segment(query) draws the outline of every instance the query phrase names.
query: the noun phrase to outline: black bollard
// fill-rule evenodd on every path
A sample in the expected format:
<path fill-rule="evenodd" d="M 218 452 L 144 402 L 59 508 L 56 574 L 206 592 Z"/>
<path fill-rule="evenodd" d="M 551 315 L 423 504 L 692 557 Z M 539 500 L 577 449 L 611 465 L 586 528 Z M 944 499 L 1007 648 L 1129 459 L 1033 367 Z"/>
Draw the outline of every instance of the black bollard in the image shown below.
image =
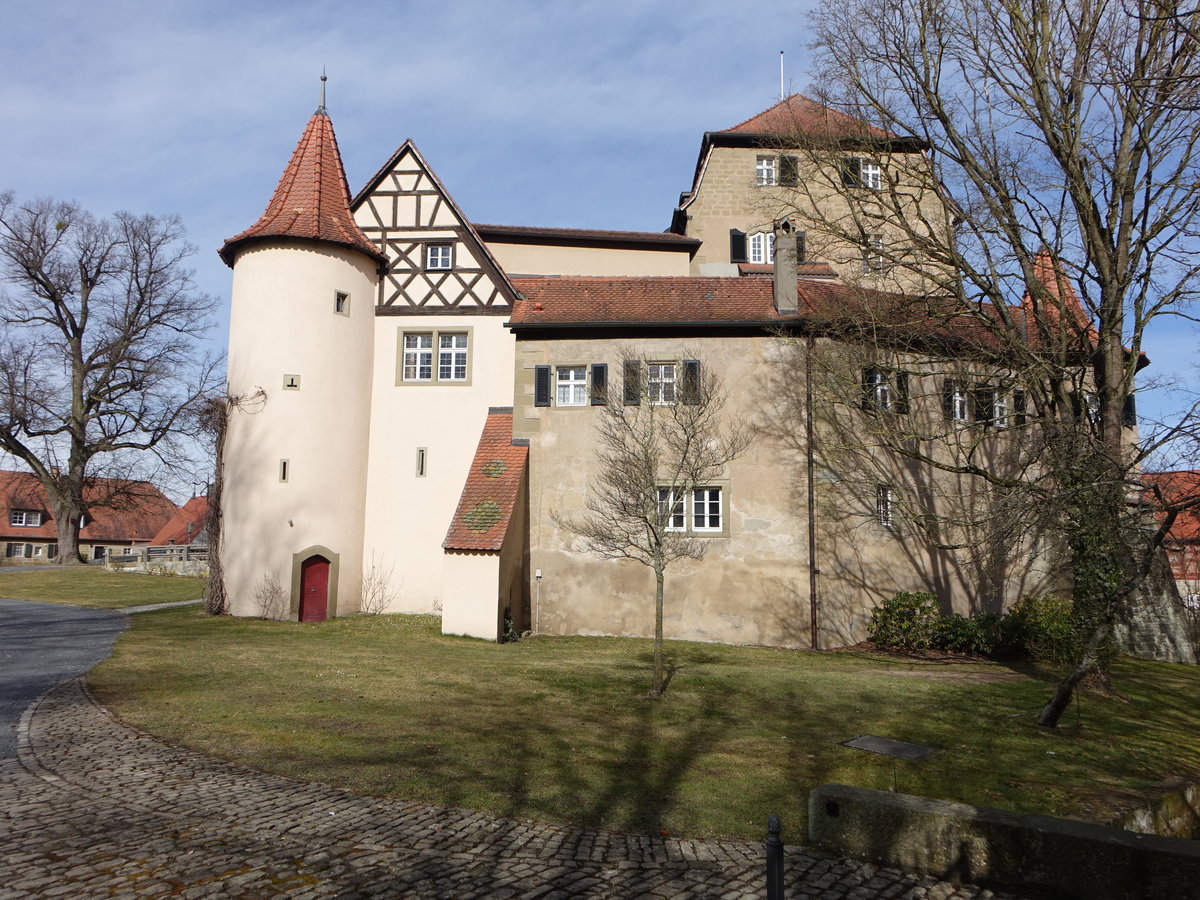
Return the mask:
<path fill-rule="evenodd" d="M 783 868 L 784 854 L 784 845 L 781 839 L 781 826 L 780 819 L 773 815 L 769 818 L 768 827 L 768 834 L 765 845 L 767 884 L 767 900 L 784 900 Z"/>

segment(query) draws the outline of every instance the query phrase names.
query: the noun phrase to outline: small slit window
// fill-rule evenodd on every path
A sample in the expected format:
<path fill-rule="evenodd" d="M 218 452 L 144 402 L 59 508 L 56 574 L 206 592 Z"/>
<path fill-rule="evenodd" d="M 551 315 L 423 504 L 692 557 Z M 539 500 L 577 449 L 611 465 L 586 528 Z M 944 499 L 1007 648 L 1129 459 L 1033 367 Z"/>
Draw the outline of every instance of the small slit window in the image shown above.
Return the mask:
<path fill-rule="evenodd" d="M 279 463 L 279 482 L 288 482 L 290 475 L 290 461 L 286 459 L 281 459 Z"/>
<path fill-rule="evenodd" d="M 350 296 L 348 293 L 337 291 L 334 298 L 334 310 L 336 314 L 343 315 L 349 315 L 350 301 Z"/>
<path fill-rule="evenodd" d="M 427 471 L 427 458 L 428 452 L 426 447 L 419 447 L 416 451 L 416 477 L 426 477 Z"/>

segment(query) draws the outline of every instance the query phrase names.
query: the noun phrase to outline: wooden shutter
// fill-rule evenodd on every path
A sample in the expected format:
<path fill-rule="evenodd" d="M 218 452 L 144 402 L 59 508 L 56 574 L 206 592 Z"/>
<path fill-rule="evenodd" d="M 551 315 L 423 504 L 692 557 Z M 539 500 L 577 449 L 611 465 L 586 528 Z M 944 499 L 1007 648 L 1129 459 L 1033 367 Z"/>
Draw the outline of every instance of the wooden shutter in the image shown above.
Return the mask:
<path fill-rule="evenodd" d="M 683 378 L 681 395 L 683 403 L 687 405 L 698 405 L 701 401 L 701 363 L 697 360 L 683 360 Z"/>
<path fill-rule="evenodd" d="M 540 365 L 535 367 L 535 392 L 534 403 L 535 407 L 549 407 L 551 402 L 551 367 L 547 365 Z"/>
<path fill-rule="evenodd" d="M 1124 427 L 1132 428 L 1137 426 L 1137 416 L 1135 394 L 1131 392 L 1125 396 L 1123 407 L 1122 418 Z"/>
<path fill-rule="evenodd" d="M 954 381 L 948 379 L 943 381 L 942 400 L 942 406 L 944 417 L 949 420 L 954 420 L 954 398 L 957 385 Z"/>
<path fill-rule="evenodd" d="M 978 389 L 972 392 L 972 397 L 974 408 L 974 420 L 989 427 L 993 422 L 995 417 L 994 404 L 994 391 L 990 389 Z"/>
<path fill-rule="evenodd" d="M 747 250 L 747 240 L 746 233 L 735 229 L 730 229 L 729 235 L 730 243 L 730 263 L 744 263 L 748 261 Z"/>
<path fill-rule="evenodd" d="M 806 233 L 802 231 L 796 234 L 796 261 L 798 265 L 806 262 Z"/>
<path fill-rule="evenodd" d="M 794 156 L 783 155 L 780 160 L 781 165 L 780 172 L 780 184 L 787 186 L 794 186 L 798 184 L 798 158 Z"/>
<path fill-rule="evenodd" d="M 894 399 L 894 408 L 897 413 L 907 413 L 909 410 L 908 393 L 908 373 L 904 372 L 895 372 L 893 375 Z"/>
<path fill-rule="evenodd" d="M 871 411 L 876 409 L 875 387 L 881 377 L 880 371 L 873 368 L 867 368 L 863 370 L 862 385 L 862 398 L 861 405 L 864 410 Z"/>
<path fill-rule="evenodd" d="M 623 365 L 623 405 L 640 405 L 641 389 L 641 363 L 635 360 L 626 360 Z"/>
<path fill-rule="evenodd" d="M 1016 388 L 1013 392 L 1013 418 L 1014 424 L 1018 426 L 1027 424 L 1027 416 L 1026 395 L 1024 390 L 1020 388 Z"/>
<path fill-rule="evenodd" d="M 591 405 L 596 406 L 606 405 L 608 399 L 607 376 L 608 365 L 602 363 L 591 365 Z"/>
<path fill-rule="evenodd" d="M 861 187 L 861 159 L 850 157 L 839 160 L 839 168 L 842 185 L 845 187 Z"/>

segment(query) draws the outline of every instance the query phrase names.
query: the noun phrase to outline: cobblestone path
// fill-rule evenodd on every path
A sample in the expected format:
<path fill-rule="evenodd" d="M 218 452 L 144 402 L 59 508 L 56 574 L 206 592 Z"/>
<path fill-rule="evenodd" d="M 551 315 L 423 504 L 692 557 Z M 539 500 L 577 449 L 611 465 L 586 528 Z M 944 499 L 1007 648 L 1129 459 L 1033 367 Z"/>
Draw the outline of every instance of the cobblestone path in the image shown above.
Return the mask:
<path fill-rule="evenodd" d="M 564 828 L 498 819 L 480 813 L 356 795 L 318 784 L 305 784 L 240 768 L 167 745 L 120 724 L 91 699 L 78 678 L 56 686 L 25 712 L 18 730 L 18 759 L 0 759 L 0 898 L 186 897 L 291 898 L 415 897 L 420 898 L 762 898 L 765 894 L 761 844 L 698 842 Z M 788 846 L 785 880 L 788 898 L 923 898 L 929 900 L 1014 897 L 970 887 L 959 887 Z"/>

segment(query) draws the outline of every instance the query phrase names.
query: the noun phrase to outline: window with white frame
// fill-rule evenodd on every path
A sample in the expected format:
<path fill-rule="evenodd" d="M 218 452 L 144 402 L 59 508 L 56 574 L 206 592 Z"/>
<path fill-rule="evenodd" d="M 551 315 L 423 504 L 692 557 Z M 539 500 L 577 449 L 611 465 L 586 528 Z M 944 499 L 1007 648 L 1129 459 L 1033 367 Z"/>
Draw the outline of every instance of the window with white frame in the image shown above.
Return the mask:
<path fill-rule="evenodd" d="M 893 527 L 895 519 L 894 498 L 892 488 L 886 485 L 877 485 L 876 494 L 876 518 L 879 525 L 889 528 Z"/>
<path fill-rule="evenodd" d="M 771 233 L 757 233 L 750 236 L 749 241 L 749 259 L 751 263 L 762 264 L 773 264 L 775 235 Z"/>
<path fill-rule="evenodd" d="M 844 187 L 859 188 L 878 190 L 882 188 L 882 167 L 877 161 L 858 157 L 850 157 L 841 160 L 840 167 L 841 180 Z"/>
<path fill-rule="evenodd" d="M 470 379 L 470 356 L 471 338 L 469 329 L 465 331 L 404 331 L 400 333 L 400 345 L 397 378 L 397 384 L 467 384 Z"/>
<path fill-rule="evenodd" d="M 556 372 L 556 406 L 583 406 L 588 404 L 587 385 L 587 366 L 559 366 Z"/>
<path fill-rule="evenodd" d="M 676 399 L 676 363 L 650 363 L 647 367 L 647 378 L 646 389 L 647 401 L 652 404 L 673 404 Z"/>
<path fill-rule="evenodd" d="M 444 333 L 439 335 L 438 381 L 466 381 L 468 376 L 468 338 L 466 333 Z"/>
<path fill-rule="evenodd" d="M 432 358 L 433 333 L 406 333 L 403 337 L 404 352 L 403 357 L 403 381 L 431 381 L 433 374 Z"/>
<path fill-rule="evenodd" d="M 425 245 L 425 270 L 448 270 L 453 268 L 453 245 L 449 243 L 430 243 Z"/>
<path fill-rule="evenodd" d="M 862 272 L 867 275 L 881 275 L 885 269 L 884 246 L 884 239 L 882 234 L 878 233 L 867 235 L 866 241 L 862 247 Z"/>
<path fill-rule="evenodd" d="M 718 486 L 705 486 L 683 494 L 666 487 L 658 488 L 659 513 L 666 518 L 666 530 L 672 532 L 714 533 L 724 531 L 723 489 Z"/>
<path fill-rule="evenodd" d="M 963 423 L 968 422 L 970 418 L 969 392 L 962 382 L 955 382 L 947 381 L 944 387 L 944 409 L 946 417 L 952 421 Z"/>
<path fill-rule="evenodd" d="M 42 519 L 42 513 L 39 511 L 14 509 L 10 511 L 10 525 L 21 527 L 37 527 L 41 525 Z"/>
<path fill-rule="evenodd" d="M 772 186 L 777 184 L 777 165 L 775 156 L 758 156 L 756 162 L 756 184 L 760 186 Z"/>
<path fill-rule="evenodd" d="M 1010 412 L 1008 394 L 1001 390 L 997 390 L 992 393 L 992 413 L 991 426 L 995 428 L 1007 428 L 1010 423 L 1009 416 Z"/>
<path fill-rule="evenodd" d="M 684 499 L 671 489 L 663 487 L 658 489 L 658 503 L 659 515 L 666 519 L 666 531 L 685 531 L 687 519 L 684 506 Z"/>
<path fill-rule="evenodd" d="M 723 519 L 722 510 L 722 491 L 720 487 L 705 487 L 695 489 L 692 493 L 692 527 L 694 531 L 721 531 Z"/>

